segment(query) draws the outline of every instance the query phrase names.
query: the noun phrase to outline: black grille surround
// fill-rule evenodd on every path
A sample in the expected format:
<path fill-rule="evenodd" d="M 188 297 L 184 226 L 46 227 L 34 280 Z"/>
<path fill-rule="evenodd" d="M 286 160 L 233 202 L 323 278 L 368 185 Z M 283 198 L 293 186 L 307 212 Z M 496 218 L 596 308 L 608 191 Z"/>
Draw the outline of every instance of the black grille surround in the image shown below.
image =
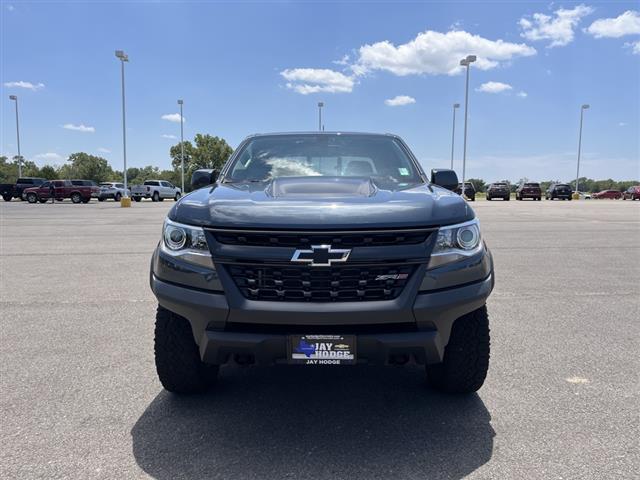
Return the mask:
<path fill-rule="evenodd" d="M 225 245 L 308 248 L 312 245 L 331 245 L 335 248 L 347 248 L 373 246 L 388 246 L 411 245 L 423 243 L 435 229 L 431 228 L 421 228 L 417 229 L 378 230 L 370 231 L 350 231 L 346 232 L 340 231 L 309 231 L 303 232 L 281 231 L 239 230 L 217 229 L 207 229 L 215 238 L 217 242 Z"/>
<path fill-rule="evenodd" d="M 320 267 L 279 265 L 241 264 L 226 264 L 225 268 L 244 297 L 251 300 L 294 302 L 348 302 L 390 300 L 398 297 L 417 268 L 418 264 L 387 264 Z"/>

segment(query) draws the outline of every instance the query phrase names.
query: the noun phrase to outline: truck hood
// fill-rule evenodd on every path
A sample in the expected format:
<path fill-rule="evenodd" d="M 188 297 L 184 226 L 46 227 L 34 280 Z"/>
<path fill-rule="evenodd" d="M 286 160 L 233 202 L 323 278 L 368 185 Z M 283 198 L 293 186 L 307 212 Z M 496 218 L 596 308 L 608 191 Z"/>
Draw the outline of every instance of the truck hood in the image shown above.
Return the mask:
<path fill-rule="evenodd" d="M 268 182 L 252 183 L 220 184 L 197 190 L 183 197 L 171 210 L 168 215 L 171 220 L 187 224 L 212 227 L 266 229 L 302 229 L 306 230 L 385 228 L 439 226 L 467 221 L 475 218 L 475 213 L 460 196 L 440 187 L 424 184 L 405 189 L 389 190 L 380 188 L 368 178 L 350 177 L 287 177 Z"/>

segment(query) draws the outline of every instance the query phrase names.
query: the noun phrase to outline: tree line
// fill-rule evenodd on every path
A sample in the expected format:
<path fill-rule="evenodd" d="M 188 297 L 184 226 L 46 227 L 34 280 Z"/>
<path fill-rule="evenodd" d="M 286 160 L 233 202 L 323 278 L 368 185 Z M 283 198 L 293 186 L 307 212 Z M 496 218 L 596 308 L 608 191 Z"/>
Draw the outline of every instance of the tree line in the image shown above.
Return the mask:
<path fill-rule="evenodd" d="M 92 180 L 98 183 L 108 181 L 123 181 L 123 171 L 114 170 L 105 158 L 83 152 L 70 154 L 65 164 L 57 166 L 47 165 L 39 167 L 32 161 L 22 159 L 22 176 L 42 177 L 49 179 L 81 179 Z M 223 138 L 206 134 L 196 134 L 193 141 L 184 141 L 185 188 L 188 192 L 192 172 L 200 168 L 221 168 L 234 151 Z M 149 179 L 157 179 L 169 181 L 178 187 L 181 183 L 181 144 L 179 143 L 169 148 L 172 167 L 170 170 L 160 170 L 157 166 L 131 167 L 126 170 L 129 185 L 140 184 Z M 612 179 L 598 180 L 581 177 L 579 181 L 579 191 L 594 192 L 609 189 L 623 191 L 634 185 L 640 184 L 639 180 L 617 181 Z M 18 176 L 18 156 L 14 157 L 11 161 L 5 156 L 0 156 L 0 183 L 15 183 Z M 470 178 L 477 192 L 485 192 L 489 184 L 480 178 Z M 519 184 L 530 181 L 526 178 L 522 178 L 515 182 L 504 180 L 514 193 Z M 545 190 L 553 183 L 563 183 L 558 180 L 540 181 L 541 189 Z M 574 187 L 575 181 L 567 182 Z"/>
<path fill-rule="evenodd" d="M 97 183 L 109 181 L 123 181 L 123 170 L 114 170 L 105 158 L 83 152 L 77 152 L 69 155 L 65 163 L 57 166 L 47 165 L 40 167 L 32 161 L 22 159 L 22 176 L 27 177 L 42 177 L 50 180 L 57 179 L 77 179 L 92 180 Z M 191 174 L 199 168 L 220 168 L 234 151 L 223 138 L 206 134 L 197 134 L 193 141 L 184 141 L 185 189 L 189 190 Z M 130 185 L 140 184 L 149 179 L 158 179 L 168 181 L 179 187 L 181 183 L 181 143 L 170 147 L 169 153 L 171 158 L 172 170 L 162 170 L 155 166 L 133 167 L 127 168 L 127 178 Z M 11 161 L 5 156 L 0 156 L 0 183 L 15 183 L 18 177 L 18 159 L 16 155 Z"/>

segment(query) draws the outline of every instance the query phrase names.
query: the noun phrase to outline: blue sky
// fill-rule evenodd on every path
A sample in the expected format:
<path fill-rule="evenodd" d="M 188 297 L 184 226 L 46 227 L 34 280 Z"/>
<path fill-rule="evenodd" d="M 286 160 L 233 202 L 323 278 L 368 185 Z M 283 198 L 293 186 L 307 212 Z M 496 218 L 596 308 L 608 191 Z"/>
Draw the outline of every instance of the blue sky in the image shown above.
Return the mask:
<path fill-rule="evenodd" d="M 492 179 L 572 179 L 575 171 L 580 104 L 589 103 L 584 126 L 582 174 L 594 178 L 640 178 L 640 16 L 638 2 L 340 2 L 21 2 L 1 1 L 1 154 L 16 155 L 14 110 L 8 94 L 19 95 L 22 154 L 40 164 L 61 164 L 70 152 L 82 151 L 102 155 L 116 168 L 122 168 L 120 92 L 120 69 L 113 50 L 124 49 L 130 57 L 126 72 L 129 165 L 170 167 L 168 151 L 179 135 L 180 123 L 161 118 L 178 112 L 177 98 L 184 98 L 185 138 L 200 132 L 222 136 L 234 147 L 249 133 L 317 129 L 317 101 L 324 101 L 325 129 L 399 133 L 427 168 L 449 166 L 451 142 L 451 104 L 464 102 L 464 76 L 457 63 L 466 53 L 479 55 L 471 71 L 467 176 Z M 463 108 L 458 111 L 455 166 L 460 171 L 462 152 Z"/>

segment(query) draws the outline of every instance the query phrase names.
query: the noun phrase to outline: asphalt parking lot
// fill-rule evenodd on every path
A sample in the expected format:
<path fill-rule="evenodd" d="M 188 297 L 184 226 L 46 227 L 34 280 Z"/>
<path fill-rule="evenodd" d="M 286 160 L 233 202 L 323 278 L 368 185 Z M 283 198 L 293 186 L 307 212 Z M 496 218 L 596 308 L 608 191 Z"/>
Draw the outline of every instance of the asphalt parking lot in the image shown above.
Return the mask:
<path fill-rule="evenodd" d="M 478 202 L 474 204 L 495 259 L 497 284 L 489 303 L 492 333 L 492 356 L 489 377 L 477 396 L 457 397 L 434 393 L 426 388 L 422 371 L 416 368 L 332 367 L 223 368 L 217 389 L 204 396 L 179 398 L 163 391 L 156 377 L 153 360 L 154 298 L 148 287 L 149 257 L 159 237 L 163 217 L 174 202 L 144 202 L 124 210 L 114 203 L 34 205 L 16 201 L 0 204 L 0 329 L 0 478 L 316 478 L 594 478 L 635 478 L 640 468 L 639 444 L 640 366 L 640 202 L 604 201 L 556 202 Z"/>

